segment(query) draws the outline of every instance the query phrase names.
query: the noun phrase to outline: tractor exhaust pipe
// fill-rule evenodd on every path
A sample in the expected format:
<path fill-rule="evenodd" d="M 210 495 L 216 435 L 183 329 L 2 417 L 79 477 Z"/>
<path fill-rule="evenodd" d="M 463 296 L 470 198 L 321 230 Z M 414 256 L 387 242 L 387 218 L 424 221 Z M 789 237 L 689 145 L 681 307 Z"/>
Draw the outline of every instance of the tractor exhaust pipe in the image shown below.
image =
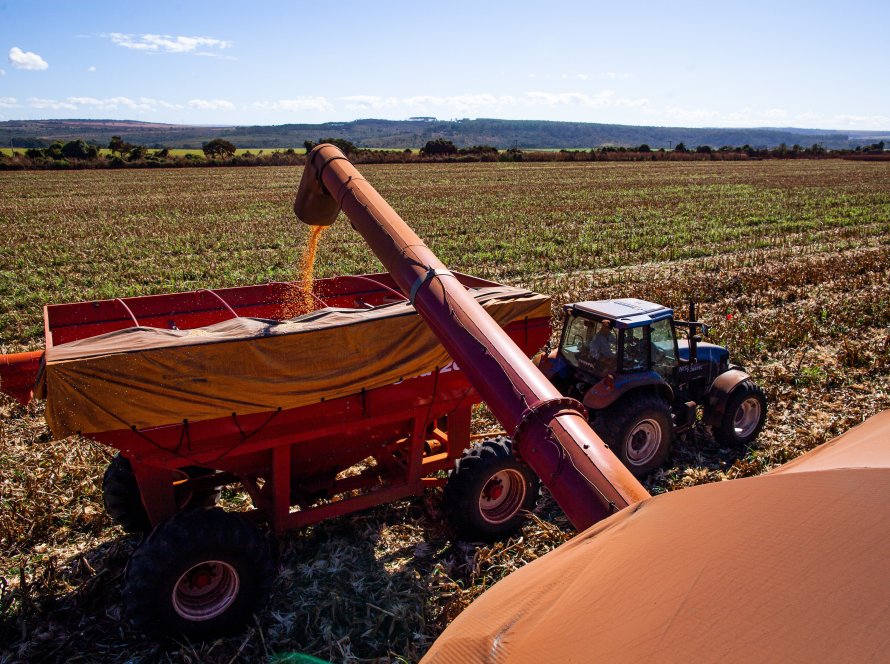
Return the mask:
<path fill-rule="evenodd" d="M 331 225 L 341 208 L 351 222 L 470 381 L 512 439 L 519 456 L 538 474 L 576 529 L 582 530 L 616 511 L 650 496 L 588 425 L 581 403 L 562 396 L 380 195 L 334 145 L 321 144 L 309 153 L 294 205 L 296 216 L 309 225 Z"/>

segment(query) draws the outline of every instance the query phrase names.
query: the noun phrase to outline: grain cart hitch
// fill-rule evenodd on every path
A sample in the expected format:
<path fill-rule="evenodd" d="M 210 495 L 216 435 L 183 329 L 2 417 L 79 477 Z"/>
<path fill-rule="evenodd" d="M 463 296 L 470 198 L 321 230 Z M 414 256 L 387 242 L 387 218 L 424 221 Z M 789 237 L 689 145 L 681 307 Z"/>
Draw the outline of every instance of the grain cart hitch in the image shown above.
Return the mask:
<path fill-rule="evenodd" d="M 627 470 L 589 426 L 581 403 L 561 395 L 474 299 L 443 264 L 335 146 L 322 143 L 309 153 L 293 209 L 300 220 L 311 225 L 331 225 L 342 210 L 462 370 L 513 440 L 519 456 L 538 474 L 576 529 L 582 530 L 612 513 L 650 496 L 637 479 Z"/>

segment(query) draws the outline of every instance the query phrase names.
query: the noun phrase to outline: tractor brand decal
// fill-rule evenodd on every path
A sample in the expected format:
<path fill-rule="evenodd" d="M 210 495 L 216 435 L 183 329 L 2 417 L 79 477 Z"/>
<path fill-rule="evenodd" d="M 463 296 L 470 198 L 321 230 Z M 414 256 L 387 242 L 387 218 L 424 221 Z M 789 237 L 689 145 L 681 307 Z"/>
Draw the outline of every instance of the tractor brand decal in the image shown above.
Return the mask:
<path fill-rule="evenodd" d="M 689 364 L 685 365 L 678 366 L 679 375 L 689 378 L 695 377 L 706 372 L 707 367 L 703 364 Z"/>

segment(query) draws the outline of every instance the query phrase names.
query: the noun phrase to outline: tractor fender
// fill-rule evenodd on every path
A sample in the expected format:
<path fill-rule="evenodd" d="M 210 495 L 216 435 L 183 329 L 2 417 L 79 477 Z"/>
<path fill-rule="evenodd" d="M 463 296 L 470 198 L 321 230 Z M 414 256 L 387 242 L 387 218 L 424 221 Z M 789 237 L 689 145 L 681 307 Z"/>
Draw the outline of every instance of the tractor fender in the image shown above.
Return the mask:
<path fill-rule="evenodd" d="M 732 393 L 740 384 L 751 379 L 750 375 L 738 369 L 731 369 L 719 375 L 713 382 L 707 393 L 704 414 L 705 424 L 712 426 L 719 426 L 725 411 L 726 406 Z"/>
<path fill-rule="evenodd" d="M 657 392 L 669 403 L 673 403 L 673 392 L 670 386 L 666 384 L 661 376 L 656 371 L 647 371 L 645 372 L 621 375 L 616 378 L 610 375 L 596 383 L 588 389 L 583 399 L 583 405 L 592 411 L 604 409 L 632 390 L 645 387 L 655 387 Z"/>

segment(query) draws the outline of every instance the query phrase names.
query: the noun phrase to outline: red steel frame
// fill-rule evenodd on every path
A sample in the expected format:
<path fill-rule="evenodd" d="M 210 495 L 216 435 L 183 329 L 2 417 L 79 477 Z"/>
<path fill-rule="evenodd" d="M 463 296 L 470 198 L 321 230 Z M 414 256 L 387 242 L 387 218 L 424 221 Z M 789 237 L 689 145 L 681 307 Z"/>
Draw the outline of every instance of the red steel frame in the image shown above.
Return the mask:
<path fill-rule="evenodd" d="M 420 493 L 428 486 L 444 484 L 443 474 L 469 445 L 471 407 L 482 400 L 453 362 L 426 375 L 403 379 L 395 384 L 297 408 L 192 422 L 186 420 L 144 430 L 122 429 L 91 434 L 94 439 L 119 450 L 131 461 L 148 515 L 154 525 L 177 511 L 174 485 L 188 484 L 194 488 L 240 483 L 251 497 L 257 512 L 278 532 Z M 263 285 L 45 306 L 46 348 L 134 325 L 188 329 L 219 322 L 235 315 L 281 319 L 290 284 L 272 283 Z M 405 299 L 387 273 L 316 280 L 313 291 L 322 306 L 362 308 Z M 34 383 L 41 353 L 0 356 L 1 388 L 25 403 L 31 395 L 24 388 Z M 515 321 L 504 329 L 528 356 L 534 353 L 550 338 L 550 316 Z M 183 479 L 172 471 L 195 466 L 217 470 L 215 475 Z M 466 275 L 457 276 L 467 288 L 493 286 L 498 284 Z M 356 475 L 343 476 L 343 471 L 355 468 Z"/>

